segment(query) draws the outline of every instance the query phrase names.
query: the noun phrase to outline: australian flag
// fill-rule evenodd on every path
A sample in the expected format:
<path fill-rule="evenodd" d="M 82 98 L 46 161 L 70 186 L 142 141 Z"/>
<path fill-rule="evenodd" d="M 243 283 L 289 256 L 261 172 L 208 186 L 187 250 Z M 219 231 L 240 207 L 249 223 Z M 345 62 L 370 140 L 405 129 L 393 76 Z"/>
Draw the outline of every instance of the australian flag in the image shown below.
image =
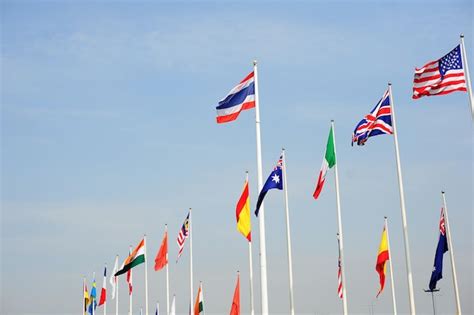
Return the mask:
<path fill-rule="evenodd" d="M 352 140 L 352 145 L 355 141 L 359 145 L 364 145 L 368 138 L 379 135 L 384 134 L 392 134 L 393 132 L 391 112 L 390 97 L 389 90 L 387 90 L 377 104 L 370 113 L 365 116 L 358 124 L 355 129 L 353 133 Z"/>
<path fill-rule="evenodd" d="M 276 189 L 283 190 L 282 169 L 283 159 L 283 155 L 281 155 L 277 163 L 277 164 L 266 181 L 258 197 L 257 206 L 256 205 L 255 215 L 258 216 L 259 210 L 259 209 L 268 190 L 277 188 Z"/>
<path fill-rule="evenodd" d="M 440 224 L 439 223 L 440 234 L 434 261 L 434 265 L 429 284 L 429 289 L 432 291 L 436 289 L 436 285 L 438 280 L 442 279 L 443 257 L 444 253 L 448 251 L 448 246 L 446 234 L 444 214 L 443 208 L 441 211 Z"/>

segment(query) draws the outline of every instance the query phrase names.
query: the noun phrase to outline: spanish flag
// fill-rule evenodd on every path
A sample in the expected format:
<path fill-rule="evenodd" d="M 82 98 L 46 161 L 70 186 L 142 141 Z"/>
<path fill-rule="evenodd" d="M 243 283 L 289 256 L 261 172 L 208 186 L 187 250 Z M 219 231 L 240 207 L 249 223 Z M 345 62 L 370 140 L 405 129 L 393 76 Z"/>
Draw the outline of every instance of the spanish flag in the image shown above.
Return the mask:
<path fill-rule="evenodd" d="M 377 295 L 377 298 L 382 291 L 383 291 L 385 282 L 386 263 L 389 258 L 389 254 L 387 236 L 387 231 L 385 227 L 384 225 L 384 227 L 380 244 L 377 257 L 376 265 L 375 270 L 379 273 L 380 281 L 380 289 Z"/>
<path fill-rule="evenodd" d="M 250 206 L 249 193 L 248 180 L 246 180 L 244 186 L 242 194 L 240 198 L 236 207 L 236 211 L 237 229 L 239 231 L 247 238 L 250 243 L 251 239 L 251 225 Z"/>

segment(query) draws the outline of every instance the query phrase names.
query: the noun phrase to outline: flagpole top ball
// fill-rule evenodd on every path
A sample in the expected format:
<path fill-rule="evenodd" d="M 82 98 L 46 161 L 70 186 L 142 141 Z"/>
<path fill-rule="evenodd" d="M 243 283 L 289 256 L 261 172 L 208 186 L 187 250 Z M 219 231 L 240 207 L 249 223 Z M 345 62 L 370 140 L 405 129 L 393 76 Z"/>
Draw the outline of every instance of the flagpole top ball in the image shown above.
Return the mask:
<path fill-rule="evenodd" d="M 388 82 L 388 86 L 391 86 L 392 85 L 391 82 Z"/>
<path fill-rule="evenodd" d="M 387 219 L 387 216 L 384 216 L 384 219 Z"/>
<path fill-rule="evenodd" d="M 440 192 L 443 194 L 445 194 L 445 192 L 443 191 Z"/>
<path fill-rule="evenodd" d="M 331 119 L 331 123 L 334 123 L 334 119 Z"/>
<path fill-rule="evenodd" d="M 464 34 L 461 33 L 460 36 L 460 38 L 464 38 Z"/>
<path fill-rule="evenodd" d="M 256 66 L 257 64 L 257 60 L 253 60 L 253 65 Z"/>

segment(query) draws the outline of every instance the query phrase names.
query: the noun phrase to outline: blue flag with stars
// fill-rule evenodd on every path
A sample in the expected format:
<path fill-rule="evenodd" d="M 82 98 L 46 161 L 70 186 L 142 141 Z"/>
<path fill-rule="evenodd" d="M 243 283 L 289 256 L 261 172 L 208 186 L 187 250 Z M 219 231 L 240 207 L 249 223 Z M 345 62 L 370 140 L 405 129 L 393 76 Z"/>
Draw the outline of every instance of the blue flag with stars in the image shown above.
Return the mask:
<path fill-rule="evenodd" d="M 440 233 L 435 255 L 434 264 L 429 284 L 429 289 L 432 291 L 436 289 L 437 282 L 442 279 L 443 257 L 444 253 L 448 251 L 448 244 L 446 234 L 445 222 L 444 213 L 444 208 L 441 211 L 441 216 L 439 226 Z"/>
<path fill-rule="evenodd" d="M 277 189 L 282 190 L 283 188 L 282 171 L 283 155 L 280 155 L 280 157 L 277 163 L 277 164 L 266 181 L 258 197 L 257 206 L 256 205 L 255 215 L 258 216 L 259 210 L 259 209 L 268 190 L 273 189 Z"/>

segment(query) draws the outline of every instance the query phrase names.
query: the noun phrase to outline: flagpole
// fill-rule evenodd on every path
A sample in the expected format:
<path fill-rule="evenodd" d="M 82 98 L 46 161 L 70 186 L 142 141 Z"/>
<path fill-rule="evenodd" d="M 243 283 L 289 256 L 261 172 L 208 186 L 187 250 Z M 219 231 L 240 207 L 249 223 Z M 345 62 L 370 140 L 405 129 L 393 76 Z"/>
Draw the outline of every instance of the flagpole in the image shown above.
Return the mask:
<path fill-rule="evenodd" d="M 167 249 L 166 258 L 166 262 L 167 260 L 166 267 L 166 287 L 167 309 L 167 315 L 171 314 L 170 313 L 169 298 L 169 268 L 168 255 L 168 251 Z M 167 229 L 167 224 L 165 224 L 165 233 L 167 236 L 168 227 Z M 166 239 L 167 243 L 166 245 L 168 249 L 168 238 Z"/>
<path fill-rule="evenodd" d="M 469 69 L 468 67 L 467 56 L 464 41 L 464 35 L 462 34 L 461 33 L 460 38 L 462 54 L 462 56 L 466 81 L 467 88 L 468 92 L 468 96 L 470 104 L 472 118 L 474 121 L 474 106 L 473 95 L 470 78 L 469 73 Z"/>
<path fill-rule="evenodd" d="M 154 315 L 159 315 L 159 302 L 157 302 L 156 305 L 156 313 L 158 313 Z"/>
<path fill-rule="evenodd" d="M 108 297 L 105 297 L 104 305 L 103 309 L 104 307 L 104 315 L 106 315 L 107 298 Z M 104 276 L 104 280 L 103 280 L 106 288 L 107 285 L 107 279 L 105 274 Z M 107 264 L 105 264 L 105 271 L 107 268 Z M 107 291 L 108 290 L 104 291 L 107 292 Z M 102 295 L 102 292 L 101 293 Z"/>
<path fill-rule="evenodd" d="M 118 286 L 119 280 L 119 278 L 117 277 L 115 277 L 115 291 L 116 297 L 115 295 L 116 302 L 116 306 L 115 304 L 116 310 L 116 315 L 118 315 L 118 304 L 119 306 L 118 302 L 119 296 L 118 292 L 119 293 L 118 289 L 119 285 Z M 116 255 L 116 261 L 118 261 L 118 255 Z"/>
<path fill-rule="evenodd" d="M 387 238 L 387 244 L 389 255 L 390 273 L 391 283 L 392 295 L 393 307 L 393 311 L 394 315 L 398 314 L 397 313 L 396 299 L 395 294 L 395 290 L 393 272 L 393 266 L 392 253 L 390 245 L 389 235 L 388 224 L 388 220 L 386 216 L 384 217 L 385 221 L 385 227 Z"/>
<path fill-rule="evenodd" d="M 254 315 L 254 303 L 253 284 L 253 264 L 252 247 L 252 243 L 251 239 L 248 243 L 249 261 L 249 271 L 250 291 L 250 315 Z M 248 185 L 248 171 L 246 171 L 246 181 Z"/>
<path fill-rule="evenodd" d="M 95 314 L 94 303 L 94 298 L 92 298 L 92 295 L 90 299 L 91 303 L 91 315 L 94 315 Z M 95 281 L 95 272 L 93 272 L 93 282 L 94 280 L 93 284 Z M 91 287 L 91 291 L 92 293 L 92 288 L 94 287 Z"/>
<path fill-rule="evenodd" d="M 345 268 L 344 256 L 343 247 L 343 236 L 341 216 L 340 194 L 339 187 L 338 165 L 337 158 L 336 148 L 335 127 L 334 120 L 331 120 L 331 124 L 333 135 L 334 153 L 336 157 L 335 170 L 334 174 L 335 174 L 336 199 L 337 209 L 337 215 L 339 236 L 340 242 L 339 241 L 341 264 L 342 273 L 341 271 L 343 290 L 343 314 L 346 315 L 348 314 L 347 301 L 346 285 Z"/>
<path fill-rule="evenodd" d="M 131 292 L 130 291 L 130 282 L 129 284 L 129 315 L 133 315 L 132 304 L 133 292 L 133 288 Z M 133 275 L 131 269 L 130 272 L 130 281 L 132 281 L 132 288 L 133 286 Z M 132 245 L 130 245 L 129 248 L 129 255 L 132 251 Z"/>
<path fill-rule="evenodd" d="M 265 216 L 264 205 L 263 201 L 259 211 L 259 227 L 260 249 L 261 295 L 261 309 L 262 315 L 268 315 L 268 302 L 267 281 L 266 258 L 265 224 Z M 260 123 L 259 102 L 258 81 L 257 60 L 253 60 L 255 94 L 255 106 L 256 128 L 256 140 L 257 162 L 258 193 L 260 192 L 263 186 L 262 164 L 261 141 Z"/>
<path fill-rule="evenodd" d="M 192 229 L 192 217 L 191 208 L 189 208 L 189 238 L 190 244 L 189 248 L 190 254 L 190 300 L 191 306 L 193 303 L 193 268 L 192 249 L 192 238 L 193 234 Z"/>
<path fill-rule="evenodd" d="M 283 184 L 285 199 L 285 211 L 286 219 L 287 241 L 288 261 L 289 283 L 290 305 L 290 314 L 293 315 L 295 314 L 294 306 L 293 283 L 292 255 L 290 230 L 289 215 L 288 191 L 287 177 L 286 170 L 286 157 L 285 150 L 283 147 L 282 151 L 283 161 L 283 166 L 282 170 L 283 174 Z"/>
<path fill-rule="evenodd" d="M 451 265 L 453 282 L 454 287 L 456 304 L 457 312 L 458 315 L 461 315 L 462 311 L 461 310 L 459 291 L 457 279 L 456 269 L 455 265 L 454 254 L 452 242 L 449 223 L 447 206 L 445 196 L 445 192 L 443 191 L 440 193 L 442 194 L 443 204 L 444 208 L 445 222 L 447 229 L 448 246 L 450 254 Z"/>
<path fill-rule="evenodd" d="M 84 315 L 85 314 L 87 310 L 86 309 L 86 304 L 84 296 L 85 296 L 86 277 L 84 275 L 83 280 L 83 288 L 82 303 L 83 307 L 82 311 L 82 315 Z"/>
<path fill-rule="evenodd" d="M 145 267 L 145 315 L 148 315 L 148 288 L 147 271 L 147 260 L 148 262 L 147 252 L 146 247 L 147 249 L 146 242 L 146 234 L 144 234 L 144 243 L 145 261 L 144 263 Z"/>
<path fill-rule="evenodd" d="M 404 193 L 400 159 L 399 150 L 396 121 L 392 91 L 391 87 L 391 83 L 388 83 L 392 119 L 394 140 L 396 156 L 398 178 L 400 198 L 401 209 L 403 229 L 404 237 L 405 253 L 407 273 L 407 277 L 409 293 L 410 313 L 414 315 L 416 314 L 414 294 L 410 254 L 408 235 L 408 231 L 406 214 Z"/>

